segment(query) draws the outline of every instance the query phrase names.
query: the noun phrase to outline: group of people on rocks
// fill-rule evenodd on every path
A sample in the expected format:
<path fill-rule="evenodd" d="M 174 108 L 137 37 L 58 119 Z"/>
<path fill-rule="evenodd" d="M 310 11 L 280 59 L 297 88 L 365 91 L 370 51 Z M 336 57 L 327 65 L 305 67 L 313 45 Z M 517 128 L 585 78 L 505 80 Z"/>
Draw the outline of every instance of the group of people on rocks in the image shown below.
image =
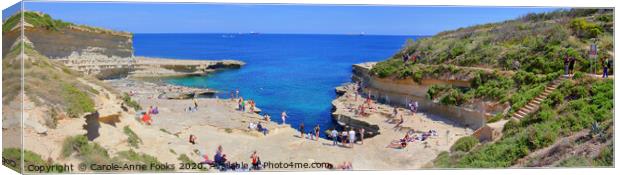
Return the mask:
<path fill-rule="evenodd" d="M 221 171 L 248 171 L 259 170 L 263 168 L 261 160 L 256 150 L 253 151 L 249 157 L 250 161 L 250 166 L 245 166 L 242 164 L 235 162 L 231 162 L 226 154 L 225 154 L 221 145 L 219 145 L 216 150 L 212 160 L 205 152 L 201 153 L 203 159 L 199 164 L 207 165 Z"/>
<path fill-rule="evenodd" d="M 339 142 L 340 144 L 341 145 L 345 147 L 353 148 L 358 138 L 357 135 L 359 134 L 360 145 L 361 144 L 363 144 L 364 139 L 365 129 L 363 128 L 359 128 L 357 134 L 353 127 L 349 127 L 347 128 L 346 128 L 340 132 L 336 129 L 334 128 L 330 128 L 332 129 L 328 130 L 329 136 L 332 140 L 332 146 L 337 146 Z"/>
<path fill-rule="evenodd" d="M 246 101 L 243 97 L 240 97 L 237 103 L 238 103 L 238 109 L 239 111 L 246 112 L 246 105 L 249 105 L 249 112 L 255 112 L 256 110 L 256 104 L 254 100 L 250 100 L 252 99 Z"/>
<path fill-rule="evenodd" d="M 319 124 L 318 124 L 314 127 L 312 132 L 306 132 L 305 130 L 305 126 L 303 122 L 301 124 L 300 122 L 299 128 L 300 134 L 300 138 L 305 138 L 311 140 L 316 140 L 318 141 L 321 132 Z"/>
<path fill-rule="evenodd" d="M 263 135 L 267 135 L 269 133 L 269 129 L 265 126 L 263 125 L 261 121 L 259 121 L 255 123 L 254 122 L 250 122 L 248 125 L 248 129 L 252 131 L 255 131 L 253 130 L 263 133 Z"/>
<path fill-rule="evenodd" d="M 256 105 L 255 101 L 251 99 L 247 100 L 244 100 L 244 98 L 240 96 L 238 96 L 238 89 L 236 92 L 238 98 L 237 103 L 238 107 L 237 110 L 244 112 L 246 112 L 246 106 L 250 105 L 249 106 L 249 110 L 248 111 L 253 113 L 254 112 L 256 111 Z"/>

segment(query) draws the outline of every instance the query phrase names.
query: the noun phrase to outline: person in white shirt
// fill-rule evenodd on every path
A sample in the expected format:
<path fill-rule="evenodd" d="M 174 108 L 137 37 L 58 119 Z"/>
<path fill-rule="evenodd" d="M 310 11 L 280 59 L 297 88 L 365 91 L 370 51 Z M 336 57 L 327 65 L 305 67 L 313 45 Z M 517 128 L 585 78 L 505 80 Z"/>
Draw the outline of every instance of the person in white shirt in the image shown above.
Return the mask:
<path fill-rule="evenodd" d="M 333 142 L 333 146 L 336 146 L 337 145 L 338 131 L 334 128 L 333 127 L 331 131 L 331 135 Z"/>
<path fill-rule="evenodd" d="M 353 128 L 351 128 L 348 134 L 349 138 L 350 147 L 353 148 L 355 141 L 355 132 Z"/>

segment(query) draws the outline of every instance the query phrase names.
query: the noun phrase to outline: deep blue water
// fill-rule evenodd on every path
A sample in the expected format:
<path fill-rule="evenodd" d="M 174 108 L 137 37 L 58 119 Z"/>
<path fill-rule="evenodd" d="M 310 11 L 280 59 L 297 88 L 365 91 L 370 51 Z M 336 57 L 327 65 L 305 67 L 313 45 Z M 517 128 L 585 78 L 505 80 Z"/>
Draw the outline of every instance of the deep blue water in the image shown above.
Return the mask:
<path fill-rule="evenodd" d="M 281 111 L 287 111 L 289 117 L 286 122 L 297 128 L 302 121 L 308 130 L 319 124 L 323 130 L 335 126 L 330 115 L 332 106 L 331 102 L 336 96 L 334 88 L 344 83 L 350 82 L 352 65 L 363 62 L 384 60 L 398 51 L 409 37 L 416 40 L 417 36 L 385 36 L 327 35 L 300 35 L 278 34 L 245 35 L 215 34 L 134 34 L 134 40 L 135 55 L 140 56 L 160 57 L 186 59 L 232 59 L 241 60 L 248 63 L 240 69 L 221 71 L 207 76 L 166 79 L 165 81 L 173 84 L 194 87 L 207 87 L 219 90 L 221 98 L 228 98 L 231 91 L 238 88 L 245 99 L 252 99 L 256 101 L 258 107 L 271 116 L 273 121 L 281 122 L 280 115 Z"/>

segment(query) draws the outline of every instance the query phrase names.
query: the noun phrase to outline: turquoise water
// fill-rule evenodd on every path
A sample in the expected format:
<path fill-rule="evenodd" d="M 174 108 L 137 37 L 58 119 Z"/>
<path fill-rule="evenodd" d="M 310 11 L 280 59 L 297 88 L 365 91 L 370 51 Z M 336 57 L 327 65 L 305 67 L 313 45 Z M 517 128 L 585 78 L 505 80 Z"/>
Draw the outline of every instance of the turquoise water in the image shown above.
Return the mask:
<path fill-rule="evenodd" d="M 297 128 L 302 121 L 308 130 L 319 124 L 323 130 L 335 126 L 330 114 L 332 109 L 331 102 L 336 96 L 334 88 L 344 83 L 350 82 L 352 64 L 364 62 L 385 60 L 399 50 L 408 38 L 416 39 L 416 36 L 367 36 L 345 35 L 300 35 L 278 34 L 245 35 L 217 34 L 135 34 L 134 39 L 135 56 L 144 56 L 189 59 L 232 59 L 244 61 L 246 65 L 240 69 L 222 71 L 206 76 L 202 76 L 168 79 L 164 80 L 173 84 L 194 87 L 208 87 L 218 90 L 220 98 L 228 98 L 232 90 L 239 89 L 240 95 L 247 99 L 252 99 L 256 101 L 258 107 L 271 116 L 273 121 L 281 122 L 280 115 L 281 111 L 287 111 L 289 117 L 286 122 Z"/>

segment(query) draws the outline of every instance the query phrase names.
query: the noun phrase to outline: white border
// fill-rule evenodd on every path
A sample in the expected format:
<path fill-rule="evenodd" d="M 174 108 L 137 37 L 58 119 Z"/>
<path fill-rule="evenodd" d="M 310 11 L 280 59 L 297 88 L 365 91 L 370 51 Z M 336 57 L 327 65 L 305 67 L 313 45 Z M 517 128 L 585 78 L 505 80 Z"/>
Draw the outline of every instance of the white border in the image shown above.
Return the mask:
<path fill-rule="evenodd" d="M 551 7 L 617 7 L 618 2 L 614 0 L 585 0 L 577 1 L 555 0 L 432 0 L 434 1 L 424 0 L 105 0 L 108 2 L 193 2 L 238 3 L 252 3 L 263 4 L 267 3 L 272 4 L 277 3 L 318 4 L 351 5 L 357 5 L 361 4 L 370 5 L 407 5 L 430 6 L 497 6 L 542 7 L 540 6 Z M 506 175 L 519 175 L 554 174 L 558 175 L 579 174 L 595 175 L 612 174 L 618 174 L 617 168 L 552 168 L 550 169 L 542 168 L 536 169 L 486 169 L 464 170 L 411 170 L 389 171 L 350 171 L 288 172 L 254 172 L 251 174 L 302 174 L 306 175 L 313 174 L 334 174 L 338 175 L 351 174 L 361 175 L 372 174 L 388 174 L 409 175 L 413 174 L 420 175 L 442 174 L 477 175 L 495 175 L 499 174 Z M 20 1 L 18 0 L 0 0 L 0 8 L 4 9 Z M 619 99 L 615 96 L 620 90 L 618 81 L 615 81 L 614 92 L 614 104 L 619 104 Z M 3 166 L 0 166 L 0 174 L 18 174 L 13 171 Z M 614 157 L 618 158 L 618 140 L 615 136 L 615 152 Z M 614 36 L 618 36 L 616 25 L 618 21 L 617 15 L 615 15 L 614 30 Z M 618 40 L 614 40 L 614 46 L 618 46 Z M 614 53 L 618 53 L 618 47 L 615 47 Z M 87 0 L 67 0 L 70 1 L 89 1 Z M 42 1 L 58 1 L 56 0 L 39 0 Z M 161 173 L 164 174 L 180 174 L 178 173 Z M 618 114 L 614 107 L 614 113 Z M 620 160 L 615 158 L 616 163 Z M 234 174 L 242 174 L 240 173 L 231 173 Z"/>

